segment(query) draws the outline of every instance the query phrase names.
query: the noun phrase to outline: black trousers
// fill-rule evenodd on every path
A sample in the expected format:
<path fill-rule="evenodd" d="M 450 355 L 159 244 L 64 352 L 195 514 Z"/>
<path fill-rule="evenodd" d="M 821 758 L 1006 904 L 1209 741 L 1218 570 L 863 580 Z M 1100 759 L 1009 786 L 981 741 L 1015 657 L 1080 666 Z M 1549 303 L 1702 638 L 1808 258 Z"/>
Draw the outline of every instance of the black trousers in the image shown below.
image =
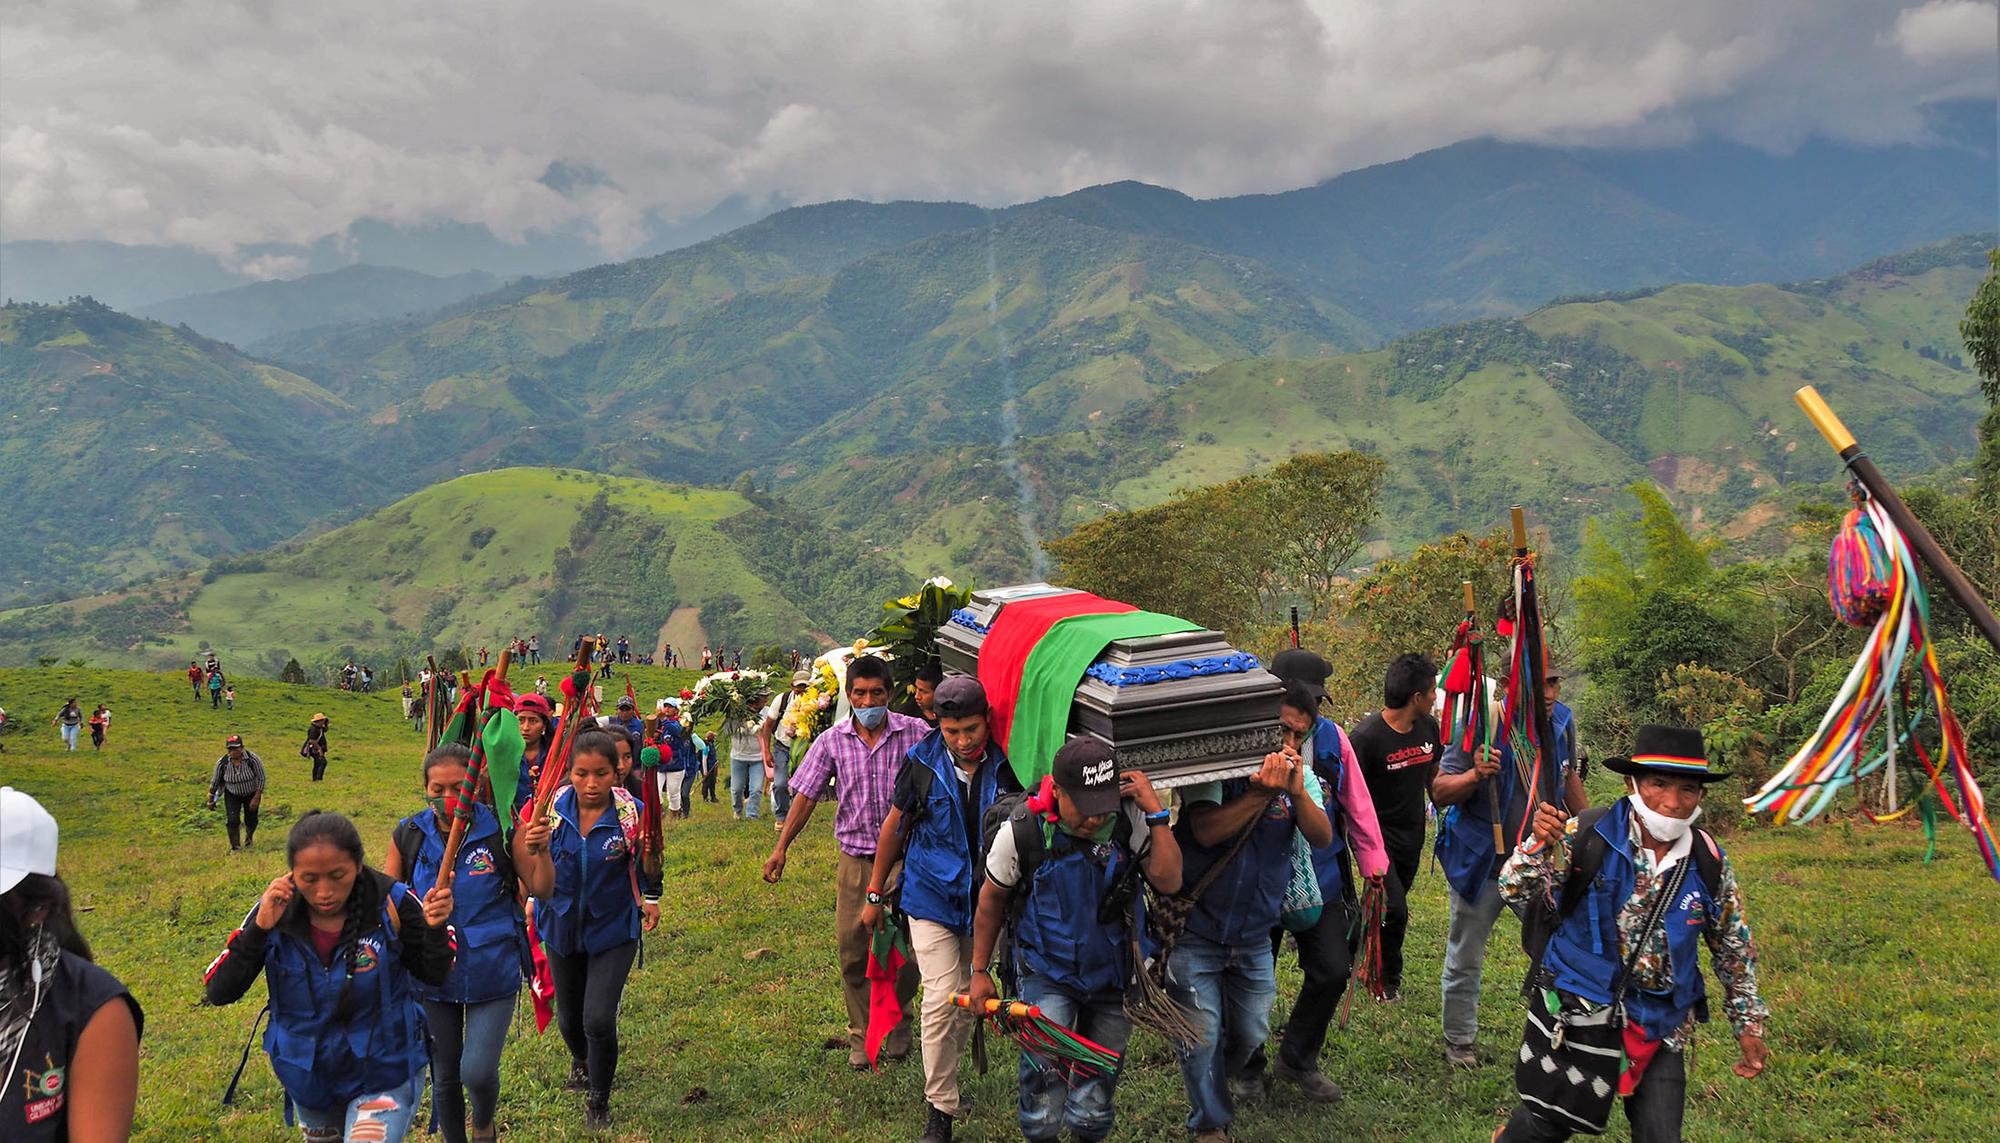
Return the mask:
<path fill-rule="evenodd" d="M 250 842 L 254 836 L 259 820 L 259 808 L 253 801 L 254 795 L 238 795 L 224 790 L 223 795 L 225 807 L 227 833 L 232 851 Z M 239 817 L 242 834 L 239 841 Z"/>
<path fill-rule="evenodd" d="M 314 751 L 312 757 L 312 763 L 311 780 L 316 782 L 322 780 L 328 763 L 327 752 L 323 748 Z"/>
<path fill-rule="evenodd" d="M 614 1080 L 619 1050 L 616 1023 L 620 1000 L 638 949 L 638 941 L 630 941 L 594 955 L 548 956 L 555 989 L 556 1020 L 572 1059 L 584 1061 L 589 1079 L 590 1101 L 600 1103 L 607 1100 Z"/>
<path fill-rule="evenodd" d="M 1351 955 L 1348 942 L 1348 914 L 1344 901 L 1336 899 L 1325 904 L 1318 922 L 1311 928 L 1295 934 L 1303 983 L 1284 1027 L 1279 1054 L 1281 1063 L 1297 1071 L 1315 1071 L 1330 1025 L 1351 976 Z M 1244 1067 L 1244 1075 L 1259 1075 L 1266 1066 L 1266 1050 L 1258 1046 Z M 1273 930 L 1273 960 L 1281 955 L 1284 928 Z"/>
<path fill-rule="evenodd" d="M 1685 1105 L 1686 1077 L 1684 1053 L 1661 1048 L 1648 1066 L 1635 1093 L 1623 1100 L 1633 1143 L 1681 1143 Z M 1516 1106 L 1500 1138 L 1505 1143 L 1560 1143 L 1571 1138 L 1576 1131 L 1553 1112 L 1544 1112 L 1523 1103 Z"/>
<path fill-rule="evenodd" d="M 1404 851 L 1388 850 L 1389 869 L 1385 877 L 1386 895 L 1381 945 L 1382 971 L 1383 982 L 1392 994 L 1400 989 L 1404 968 L 1403 948 L 1409 921 L 1408 892 L 1421 870 L 1423 847 L 1420 839 L 1417 845 Z"/>

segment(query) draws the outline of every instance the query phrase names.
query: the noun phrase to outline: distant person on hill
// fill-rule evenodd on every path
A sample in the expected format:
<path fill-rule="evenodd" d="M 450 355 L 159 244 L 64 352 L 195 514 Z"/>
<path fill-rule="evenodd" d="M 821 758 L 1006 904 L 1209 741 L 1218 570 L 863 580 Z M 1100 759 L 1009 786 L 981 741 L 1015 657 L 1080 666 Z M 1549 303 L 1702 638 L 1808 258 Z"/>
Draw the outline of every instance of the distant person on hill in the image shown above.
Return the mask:
<path fill-rule="evenodd" d="M 329 723 L 328 716 L 322 712 L 317 712 L 309 723 L 305 740 L 301 747 L 301 756 L 312 762 L 311 780 L 316 782 L 322 780 L 328 761 L 329 742 L 327 734 Z"/>
<path fill-rule="evenodd" d="M 450 923 L 458 940 L 457 961 L 442 986 L 417 985 L 434 1045 L 433 1101 L 447 1143 L 496 1140 L 495 1113 L 500 1087 L 499 1063 L 519 993 L 523 947 L 516 925 L 515 879 L 511 854 L 503 838 L 501 823 L 488 806 L 477 802 L 457 855 L 450 885 L 453 902 Z M 437 884 L 452 820 L 445 813 L 446 802 L 465 780 L 470 751 L 463 745 L 447 742 L 425 757 L 422 775 L 428 805 L 395 826 L 383 872 L 426 897 Z M 471 1134 L 466 1132 L 469 1099 Z"/>
<path fill-rule="evenodd" d="M 627 635 L 621 634 L 616 643 L 618 663 L 627 663 L 631 662 L 630 647 L 630 641 Z"/>
<path fill-rule="evenodd" d="M 12 1143 L 99 1143 L 130 1138 L 138 1089 L 138 1052 L 144 1014 L 124 984 L 92 962 L 92 949 L 79 931 L 65 884 L 56 874 L 58 830 L 55 819 L 28 794 L 0 786 L 0 1060 L 4 1060 L 4 1086 L 0 1086 L 0 1135 Z"/>
<path fill-rule="evenodd" d="M 212 709 L 219 709 L 222 704 L 222 696 L 228 682 L 220 670 L 208 674 L 207 683 Z"/>
<path fill-rule="evenodd" d="M 703 800 L 712 804 L 720 804 L 716 788 L 718 772 L 718 762 L 712 737 L 690 732 L 690 742 L 700 759 L 701 764 Z"/>
<path fill-rule="evenodd" d="M 675 651 L 671 643 L 663 644 L 661 659 L 663 665 L 669 668 L 676 666 L 676 656 Z"/>
<path fill-rule="evenodd" d="M 548 694 L 549 684 L 546 676 L 538 675 L 534 681 L 533 690 L 535 694 L 545 696 Z"/>
<path fill-rule="evenodd" d="M 360 688 L 363 693 L 372 693 L 373 674 L 372 669 L 364 666 L 361 670 L 360 675 Z"/>
<path fill-rule="evenodd" d="M 197 660 L 191 660 L 188 669 L 187 674 L 196 702 L 202 698 L 204 693 L 204 685 L 206 673 Z"/>
<path fill-rule="evenodd" d="M 705 644 L 702 649 L 699 670 L 706 674 L 712 670 L 714 660 L 711 647 Z"/>
<path fill-rule="evenodd" d="M 8 725 L 9 717 L 4 708 L 0 708 L 0 735 L 4 735 Z M 0 740 L 0 752 L 5 752 L 4 740 Z"/>
<path fill-rule="evenodd" d="M 90 715 L 88 721 L 93 750 L 101 750 L 105 743 L 108 726 L 109 709 L 100 703 Z"/>
<path fill-rule="evenodd" d="M 384 873 L 365 866 L 362 839 L 351 821 L 337 813 L 310 812 L 293 826 L 286 845 L 289 871 L 273 879 L 204 974 L 207 1002 L 224 1006 L 242 997 L 260 974 L 266 975 L 270 1018 L 262 1043 L 307 1139 L 401 1143 L 421 1103 L 429 1055 L 414 986 L 446 984 L 454 962 L 456 937 L 448 922 L 454 905 L 451 891 L 436 888 L 426 900 Z"/>
<path fill-rule="evenodd" d="M 538 635 L 531 635 L 527 641 L 528 660 L 532 664 L 539 664 L 541 660 L 541 647 Z"/>
<path fill-rule="evenodd" d="M 742 668 L 742 648 L 739 646 L 733 653 L 731 667 L 732 671 L 740 671 Z"/>
<path fill-rule="evenodd" d="M 75 751 L 78 747 L 78 737 L 85 717 L 78 704 L 78 699 L 73 695 L 50 723 L 59 730 L 68 751 Z"/>
<path fill-rule="evenodd" d="M 261 759 L 253 752 L 248 751 L 240 735 L 232 734 L 225 739 L 225 753 L 215 764 L 207 800 L 208 808 L 213 809 L 219 794 L 224 800 L 226 811 L 226 828 L 232 853 L 250 845 L 258 826 L 262 795 L 267 785 L 267 774 Z M 239 817 L 243 831 L 239 837 Z"/>
<path fill-rule="evenodd" d="M 226 710 L 233 711 L 234 701 L 236 694 L 232 684 L 225 685 L 224 696 L 224 704 Z"/>

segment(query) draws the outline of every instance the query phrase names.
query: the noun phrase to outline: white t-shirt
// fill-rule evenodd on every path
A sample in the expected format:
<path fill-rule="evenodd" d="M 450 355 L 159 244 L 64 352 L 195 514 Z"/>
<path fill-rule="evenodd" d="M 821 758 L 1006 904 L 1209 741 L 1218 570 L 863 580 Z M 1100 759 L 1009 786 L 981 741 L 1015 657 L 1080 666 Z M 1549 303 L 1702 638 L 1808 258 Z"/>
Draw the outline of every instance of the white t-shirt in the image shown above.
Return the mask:
<path fill-rule="evenodd" d="M 772 736 L 775 743 L 784 745 L 788 751 L 793 739 L 791 735 L 785 730 L 782 719 L 782 714 L 788 711 L 789 706 L 783 695 L 773 698 L 762 711 L 760 717 L 760 726 L 762 720 L 774 720 Z"/>
<path fill-rule="evenodd" d="M 1004 888 L 1013 889 L 1020 878 L 1020 865 L 1012 826 L 1006 824 L 995 833 L 987 855 L 986 872 L 988 879 Z M 1144 820 L 1145 815 L 1133 800 L 1127 799 L 1120 805 L 1130 820 L 1130 833 L 1126 843 L 1129 851 L 1136 855 L 1143 852 L 1149 840 L 1149 828 Z"/>

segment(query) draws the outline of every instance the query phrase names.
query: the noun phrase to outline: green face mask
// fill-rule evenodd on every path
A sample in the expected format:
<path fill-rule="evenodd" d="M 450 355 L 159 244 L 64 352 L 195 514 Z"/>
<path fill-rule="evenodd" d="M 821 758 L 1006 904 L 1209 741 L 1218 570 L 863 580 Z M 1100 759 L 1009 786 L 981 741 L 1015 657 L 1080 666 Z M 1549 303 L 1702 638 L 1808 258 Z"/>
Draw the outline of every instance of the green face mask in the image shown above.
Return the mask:
<path fill-rule="evenodd" d="M 440 820 L 448 820 L 450 815 L 449 804 L 449 796 L 439 796 L 427 799 L 432 809 Z"/>

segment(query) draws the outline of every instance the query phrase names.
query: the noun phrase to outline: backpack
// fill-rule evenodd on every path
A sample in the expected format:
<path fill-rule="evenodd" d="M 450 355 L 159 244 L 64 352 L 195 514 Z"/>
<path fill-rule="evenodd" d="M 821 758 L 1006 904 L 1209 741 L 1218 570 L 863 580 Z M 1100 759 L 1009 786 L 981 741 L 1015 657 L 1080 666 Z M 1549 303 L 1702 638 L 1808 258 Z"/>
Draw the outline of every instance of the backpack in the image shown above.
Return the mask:
<path fill-rule="evenodd" d="M 1569 870 L 1554 900 L 1545 895 L 1528 906 L 1522 923 L 1522 947 L 1530 966 L 1523 988 L 1523 996 L 1531 999 L 1538 994 L 1543 961 L 1549 941 L 1563 922 L 1576 911 L 1601 867 L 1610 845 L 1596 828 L 1611 806 L 1590 806 L 1576 815 L 1577 839 L 1573 846 Z M 1691 857 L 1713 900 L 1718 896 L 1722 870 L 1720 850 L 1709 832 L 1695 826 Z"/>

